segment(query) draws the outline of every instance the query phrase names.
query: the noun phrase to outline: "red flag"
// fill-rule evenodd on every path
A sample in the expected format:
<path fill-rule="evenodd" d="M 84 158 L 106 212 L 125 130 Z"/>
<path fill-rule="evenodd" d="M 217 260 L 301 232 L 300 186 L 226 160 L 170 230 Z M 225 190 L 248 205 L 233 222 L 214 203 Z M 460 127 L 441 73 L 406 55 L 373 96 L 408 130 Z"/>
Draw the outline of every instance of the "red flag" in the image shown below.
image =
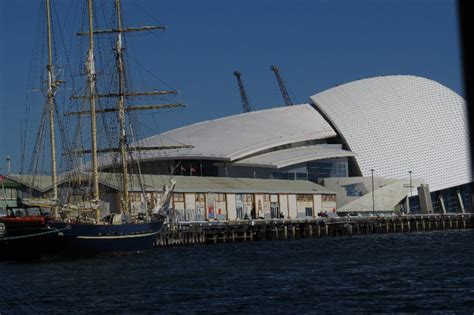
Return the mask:
<path fill-rule="evenodd" d="M 197 172 L 195 168 L 193 167 L 191 167 L 191 173 L 196 173 Z"/>
<path fill-rule="evenodd" d="M 0 182 L 2 182 L 4 178 L 4 176 L 0 174 Z"/>

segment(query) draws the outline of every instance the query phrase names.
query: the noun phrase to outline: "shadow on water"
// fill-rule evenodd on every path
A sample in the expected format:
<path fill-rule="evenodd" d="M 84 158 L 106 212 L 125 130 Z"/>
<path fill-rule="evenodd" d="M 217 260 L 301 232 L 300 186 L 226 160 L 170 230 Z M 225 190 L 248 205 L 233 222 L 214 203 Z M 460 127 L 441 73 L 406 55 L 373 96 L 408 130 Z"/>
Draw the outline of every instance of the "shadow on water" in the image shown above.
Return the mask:
<path fill-rule="evenodd" d="M 206 246 L 163 248 L 141 255 L 39 263 L 0 263 L 1 291 L 0 310 L 5 313 L 69 312 L 111 312 L 118 313 L 141 312 L 250 312 L 285 313 L 327 311 L 394 312 L 454 311 L 465 312 L 474 310 L 474 230 L 459 231 L 439 231 L 427 233 L 390 234 L 348 237 L 212 245 Z"/>

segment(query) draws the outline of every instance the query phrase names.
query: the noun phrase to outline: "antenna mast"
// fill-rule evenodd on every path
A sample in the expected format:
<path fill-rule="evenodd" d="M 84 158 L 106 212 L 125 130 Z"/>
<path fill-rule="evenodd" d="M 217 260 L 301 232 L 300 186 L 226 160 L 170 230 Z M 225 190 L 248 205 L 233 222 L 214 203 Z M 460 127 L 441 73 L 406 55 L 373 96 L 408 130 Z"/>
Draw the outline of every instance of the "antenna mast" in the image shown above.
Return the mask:
<path fill-rule="evenodd" d="M 48 52 L 48 63 L 46 67 L 48 75 L 48 84 L 47 95 L 49 111 L 50 138 L 51 154 L 51 173 L 53 192 L 53 198 L 55 201 L 58 199 L 57 178 L 57 168 L 56 157 L 55 136 L 54 113 L 55 104 L 54 103 L 54 99 L 57 87 L 57 83 L 54 76 L 52 49 L 51 19 L 51 13 L 50 0 L 46 0 L 47 30 Z M 55 217 L 57 218 L 59 215 L 58 211 L 59 209 L 55 206 Z"/>
<path fill-rule="evenodd" d="M 240 93 L 242 101 L 243 107 L 244 112 L 250 112 L 251 110 L 251 109 L 248 98 L 247 97 L 246 92 L 244 88 L 243 83 L 241 79 L 241 73 L 238 71 L 234 71 L 233 74 L 236 77 L 239 88 Z"/>
<path fill-rule="evenodd" d="M 271 67 L 270 65 L 270 70 L 275 73 L 275 74 L 280 90 L 286 106 L 291 106 L 294 104 L 293 103 L 286 88 L 279 72 L 279 70 L 277 66 L 273 65 Z"/>
<path fill-rule="evenodd" d="M 96 79 L 94 55 L 93 18 L 92 11 L 93 9 L 92 4 L 92 0 L 88 0 L 89 29 L 89 48 L 87 54 L 86 68 L 88 87 L 88 96 L 90 105 L 91 123 L 91 130 L 92 146 L 91 150 L 92 156 L 93 182 L 93 201 L 99 202 L 99 186 L 98 175 L 97 152 L 97 145 L 96 114 L 95 97 Z M 100 208 L 97 206 L 96 215 L 96 219 L 100 220 Z"/>

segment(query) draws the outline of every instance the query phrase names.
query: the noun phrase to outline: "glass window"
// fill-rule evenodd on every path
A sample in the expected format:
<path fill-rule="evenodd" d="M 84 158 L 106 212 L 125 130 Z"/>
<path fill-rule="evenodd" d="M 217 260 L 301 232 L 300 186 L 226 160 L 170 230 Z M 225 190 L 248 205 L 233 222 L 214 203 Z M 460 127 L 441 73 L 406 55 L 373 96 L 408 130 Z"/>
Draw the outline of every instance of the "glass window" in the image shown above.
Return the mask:
<path fill-rule="evenodd" d="M 17 190 L 13 188 L 8 188 L 2 189 L 0 185 L 0 198 L 4 199 L 5 197 L 8 199 L 16 199 L 17 197 Z"/>
<path fill-rule="evenodd" d="M 278 202 L 271 202 L 271 218 L 280 218 L 280 213 L 279 206 Z"/>
<path fill-rule="evenodd" d="M 332 164 L 331 163 L 323 162 L 308 162 L 307 167 L 308 173 L 308 177 L 312 179 L 323 178 L 325 178 L 330 177 L 332 168 Z"/>
<path fill-rule="evenodd" d="M 363 196 L 367 191 L 363 185 L 359 183 L 354 183 L 356 184 L 350 184 L 341 186 L 346 190 L 346 196 L 351 196 L 355 197 L 359 196 Z"/>
<path fill-rule="evenodd" d="M 142 198 L 141 200 L 141 193 L 130 193 L 130 201 L 133 202 L 141 202 Z"/>
<path fill-rule="evenodd" d="M 275 179 L 288 179 L 293 180 L 294 178 L 294 173 L 277 172 L 273 172 L 272 174 L 272 178 Z"/>
<path fill-rule="evenodd" d="M 198 202 L 204 202 L 205 194 L 201 193 L 196 193 L 195 196 L 195 201 Z"/>
<path fill-rule="evenodd" d="M 317 181 L 317 179 L 331 177 L 347 177 L 347 163 L 322 162 L 321 161 L 317 162 L 316 161 L 307 163 L 308 179 L 313 181 Z"/>
<path fill-rule="evenodd" d="M 331 175 L 331 176 L 336 177 L 346 177 L 346 164 L 344 163 L 335 163 L 333 168 L 333 172 Z"/>
<path fill-rule="evenodd" d="M 307 173 L 296 173 L 296 179 L 298 180 L 302 180 L 307 179 L 308 175 Z"/>
<path fill-rule="evenodd" d="M 299 194 L 301 195 L 296 195 L 296 200 L 302 202 L 308 202 L 312 201 L 312 195 L 306 194 Z"/>
<path fill-rule="evenodd" d="M 222 202 L 226 201 L 226 195 L 221 193 L 220 193 L 218 194 L 217 195 L 217 200 L 215 201 Z"/>
<path fill-rule="evenodd" d="M 173 193 L 173 200 L 176 202 L 184 202 L 184 193 Z"/>
<path fill-rule="evenodd" d="M 253 194 L 244 194 L 243 197 L 244 202 L 249 203 L 253 202 Z"/>
<path fill-rule="evenodd" d="M 336 200 L 336 195 L 332 195 L 326 194 L 328 195 L 322 195 L 322 199 L 323 203 L 324 201 L 329 202 L 335 202 Z"/>
<path fill-rule="evenodd" d="M 313 208 L 311 207 L 306 207 L 305 210 L 305 215 L 308 217 L 312 217 L 313 215 Z"/>

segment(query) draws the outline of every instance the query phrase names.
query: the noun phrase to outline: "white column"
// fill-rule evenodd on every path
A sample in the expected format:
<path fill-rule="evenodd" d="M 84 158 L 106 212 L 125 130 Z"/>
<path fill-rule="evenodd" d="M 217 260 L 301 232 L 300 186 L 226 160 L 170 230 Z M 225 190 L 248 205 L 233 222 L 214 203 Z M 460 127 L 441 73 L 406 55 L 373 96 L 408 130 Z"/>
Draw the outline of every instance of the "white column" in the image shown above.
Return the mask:
<path fill-rule="evenodd" d="M 446 214 L 446 209 L 443 196 L 441 195 L 443 194 L 440 194 L 438 195 L 442 210 L 442 213 L 445 214 Z"/>
<path fill-rule="evenodd" d="M 462 198 L 460 191 L 461 190 L 457 190 L 457 195 L 460 207 L 461 207 L 461 211 L 464 215 L 465 211 L 465 210 Z"/>
<path fill-rule="evenodd" d="M 237 219 L 236 206 L 236 201 L 235 194 L 227 194 L 226 198 L 227 202 L 227 219 L 230 220 L 235 220 Z"/>
<path fill-rule="evenodd" d="M 297 208 L 296 195 L 292 194 L 291 194 L 289 195 L 288 196 L 288 200 L 289 216 L 292 220 L 293 219 L 297 218 Z"/>

